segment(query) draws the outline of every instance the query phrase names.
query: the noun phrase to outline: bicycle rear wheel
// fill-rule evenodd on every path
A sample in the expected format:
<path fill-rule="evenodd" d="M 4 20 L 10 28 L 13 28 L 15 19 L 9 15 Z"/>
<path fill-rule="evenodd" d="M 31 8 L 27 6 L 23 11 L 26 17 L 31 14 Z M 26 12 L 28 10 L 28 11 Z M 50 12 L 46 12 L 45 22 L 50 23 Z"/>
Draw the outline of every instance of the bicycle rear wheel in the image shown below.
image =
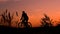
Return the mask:
<path fill-rule="evenodd" d="M 18 23 L 18 27 L 21 28 L 23 27 L 23 25 L 20 21 L 20 23 Z"/>

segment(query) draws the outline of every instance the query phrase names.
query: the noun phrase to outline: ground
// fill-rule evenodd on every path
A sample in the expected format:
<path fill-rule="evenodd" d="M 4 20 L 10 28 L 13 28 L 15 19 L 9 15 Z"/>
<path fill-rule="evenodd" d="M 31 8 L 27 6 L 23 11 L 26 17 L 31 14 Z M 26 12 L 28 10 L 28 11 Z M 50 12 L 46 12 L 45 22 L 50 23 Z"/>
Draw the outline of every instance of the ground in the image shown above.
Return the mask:
<path fill-rule="evenodd" d="M 0 32 L 4 32 L 8 33 L 6 32 L 13 33 L 25 33 L 26 34 L 26 33 L 39 34 L 49 34 L 60 33 L 60 27 L 49 27 L 51 28 L 45 27 L 40 27 L 28 28 L 17 28 L 5 26 L 0 26 Z"/>

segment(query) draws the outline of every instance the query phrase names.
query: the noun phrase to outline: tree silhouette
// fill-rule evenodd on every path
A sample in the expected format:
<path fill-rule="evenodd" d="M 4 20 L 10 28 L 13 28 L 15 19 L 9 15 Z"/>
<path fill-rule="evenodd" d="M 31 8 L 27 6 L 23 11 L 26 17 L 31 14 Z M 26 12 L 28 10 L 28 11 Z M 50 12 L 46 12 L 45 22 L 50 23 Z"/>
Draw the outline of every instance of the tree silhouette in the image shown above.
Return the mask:
<path fill-rule="evenodd" d="M 51 27 L 52 25 L 52 21 L 49 17 L 49 15 L 48 17 L 45 13 L 44 16 L 41 20 L 42 26 L 45 27 Z"/>

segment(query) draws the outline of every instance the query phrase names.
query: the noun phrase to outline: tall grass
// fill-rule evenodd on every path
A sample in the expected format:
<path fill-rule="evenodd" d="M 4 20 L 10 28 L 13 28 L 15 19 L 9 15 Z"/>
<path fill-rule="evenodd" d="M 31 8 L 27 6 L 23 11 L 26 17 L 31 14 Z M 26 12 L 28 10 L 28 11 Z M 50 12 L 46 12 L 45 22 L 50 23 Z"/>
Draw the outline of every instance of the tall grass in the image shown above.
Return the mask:
<path fill-rule="evenodd" d="M 6 11 L 0 16 L 2 16 L 1 21 L 2 19 L 1 24 L 3 20 L 4 23 L 8 23 L 9 25 L 10 26 L 11 26 L 11 22 L 13 18 L 13 15 L 11 16 L 10 12 L 7 11 L 7 8 Z"/>

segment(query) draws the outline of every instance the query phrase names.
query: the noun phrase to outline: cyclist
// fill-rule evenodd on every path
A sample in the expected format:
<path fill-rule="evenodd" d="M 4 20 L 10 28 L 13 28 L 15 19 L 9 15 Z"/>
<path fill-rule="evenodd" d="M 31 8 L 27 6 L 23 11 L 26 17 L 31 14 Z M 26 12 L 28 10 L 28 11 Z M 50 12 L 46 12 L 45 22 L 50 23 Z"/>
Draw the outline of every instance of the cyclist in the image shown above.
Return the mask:
<path fill-rule="evenodd" d="M 24 12 L 26 11 L 22 11 L 22 16 L 20 20 L 22 20 L 22 24 L 23 22 L 24 26 L 27 26 L 28 24 L 28 19 L 29 19 L 26 13 Z"/>

